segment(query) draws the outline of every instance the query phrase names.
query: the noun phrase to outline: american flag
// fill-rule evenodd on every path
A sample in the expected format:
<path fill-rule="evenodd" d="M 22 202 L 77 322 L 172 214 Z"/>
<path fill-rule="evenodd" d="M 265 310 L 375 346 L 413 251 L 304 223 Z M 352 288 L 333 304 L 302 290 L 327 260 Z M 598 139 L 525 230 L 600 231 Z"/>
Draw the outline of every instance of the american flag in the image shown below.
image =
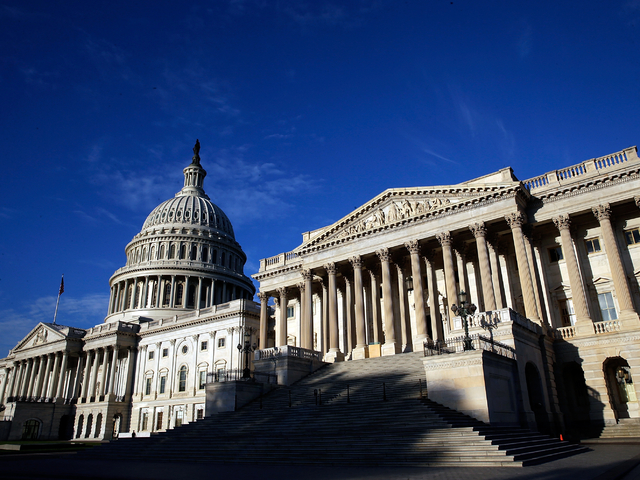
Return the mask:
<path fill-rule="evenodd" d="M 62 276 L 61 281 L 61 282 L 59 290 L 59 295 L 61 295 L 64 291 L 64 276 Z"/>

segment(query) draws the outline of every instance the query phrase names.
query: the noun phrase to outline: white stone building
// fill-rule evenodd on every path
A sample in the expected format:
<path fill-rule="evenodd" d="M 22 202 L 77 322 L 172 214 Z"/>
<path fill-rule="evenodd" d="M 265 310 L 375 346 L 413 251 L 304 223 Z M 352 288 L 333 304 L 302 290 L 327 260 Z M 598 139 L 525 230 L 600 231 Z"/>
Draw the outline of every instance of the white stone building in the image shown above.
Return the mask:
<path fill-rule="evenodd" d="M 236 240 L 231 223 L 223 211 L 209 200 L 202 187 L 206 172 L 200 165 L 199 146 L 196 142 L 192 163 L 184 169 L 184 187 L 173 198 L 162 203 L 150 213 L 140 232 L 126 247 L 127 263 L 110 278 L 111 293 L 108 314 L 103 323 L 87 330 L 41 322 L 0 362 L 0 402 L 5 408 L 0 414 L 0 439 L 111 438 L 122 433 L 136 431 L 140 436 L 200 419 L 205 413 L 205 383 L 214 379 L 226 379 L 242 366 L 243 357 L 235 346 L 245 341 L 256 342 L 260 307 L 252 301 L 255 289 L 243 272 L 246 257 Z"/>

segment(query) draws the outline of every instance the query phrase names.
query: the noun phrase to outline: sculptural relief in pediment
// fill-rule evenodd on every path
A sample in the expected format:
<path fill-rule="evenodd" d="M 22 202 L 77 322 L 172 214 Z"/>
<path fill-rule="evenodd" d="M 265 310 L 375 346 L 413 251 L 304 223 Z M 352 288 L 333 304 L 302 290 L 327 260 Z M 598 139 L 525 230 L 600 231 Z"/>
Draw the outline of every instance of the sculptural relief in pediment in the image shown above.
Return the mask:
<path fill-rule="evenodd" d="M 35 347 L 48 343 L 64 339 L 65 336 L 44 324 L 40 323 L 20 342 L 19 342 L 14 351 L 18 351 L 23 349 Z"/>

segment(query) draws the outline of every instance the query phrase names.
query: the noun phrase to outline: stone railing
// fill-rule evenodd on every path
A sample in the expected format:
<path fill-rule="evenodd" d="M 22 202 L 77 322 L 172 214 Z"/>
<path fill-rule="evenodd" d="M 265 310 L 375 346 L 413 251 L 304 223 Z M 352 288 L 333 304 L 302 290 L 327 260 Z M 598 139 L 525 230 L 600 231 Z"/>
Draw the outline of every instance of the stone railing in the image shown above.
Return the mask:
<path fill-rule="evenodd" d="M 570 181 L 577 177 L 598 173 L 602 170 L 617 166 L 632 161 L 637 161 L 639 160 L 635 146 L 622 151 L 601 157 L 593 159 L 562 169 L 549 172 L 523 181 L 524 186 L 529 190 L 533 191 L 555 185 L 561 185 Z"/>
<path fill-rule="evenodd" d="M 513 322 L 529 330 L 537 333 L 541 333 L 541 327 L 537 324 L 528 319 L 517 312 L 509 308 L 483 312 L 478 312 L 471 316 L 467 317 L 469 328 L 482 328 L 487 329 L 496 327 L 500 324 L 506 322 Z M 456 336 L 464 327 L 461 317 L 457 316 L 453 318 L 453 328 L 451 332 L 456 332 Z"/>
<path fill-rule="evenodd" d="M 565 339 L 572 338 L 576 336 L 576 330 L 575 326 L 566 326 L 568 327 L 563 327 L 555 329 L 555 338 L 560 339 Z"/>
<path fill-rule="evenodd" d="M 281 254 L 271 257 L 260 260 L 260 267 L 259 272 L 282 267 L 288 265 L 301 263 L 301 259 L 296 252 L 286 252 Z"/>
<path fill-rule="evenodd" d="M 620 320 L 608 320 L 610 321 L 594 322 L 595 333 L 598 334 L 608 333 L 620 331 L 622 326 Z"/>
<path fill-rule="evenodd" d="M 254 360 L 258 360 L 274 358 L 289 357 L 293 357 L 307 359 L 313 359 L 321 361 L 320 352 L 319 352 L 298 347 L 286 345 L 286 346 L 269 348 L 255 351 L 254 354 Z"/>

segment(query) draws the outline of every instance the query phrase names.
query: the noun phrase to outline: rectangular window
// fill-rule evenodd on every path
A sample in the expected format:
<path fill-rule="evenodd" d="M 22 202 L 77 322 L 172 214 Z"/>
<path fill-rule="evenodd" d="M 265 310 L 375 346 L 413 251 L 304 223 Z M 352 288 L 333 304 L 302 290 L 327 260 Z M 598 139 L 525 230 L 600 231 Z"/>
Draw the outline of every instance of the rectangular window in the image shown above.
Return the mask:
<path fill-rule="evenodd" d="M 293 318 L 295 315 L 295 311 L 293 306 L 289 307 L 287 307 L 287 318 Z"/>
<path fill-rule="evenodd" d="M 553 263 L 563 259 L 563 254 L 562 249 L 559 245 L 558 247 L 548 248 L 550 262 L 552 262 Z"/>
<path fill-rule="evenodd" d="M 202 409 L 197 409 L 196 414 L 196 419 L 199 420 L 204 418 L 204 410 Z"/>
<path fill-rule="evenodd" d="M 587 253 L 590 254 L 596 253 L 601 251 L 600 242 L 599 244 L 599 239 L 595 238 L 596 239 L 591 239 L 585 240 L 586 250 L 587 248 Z"/>
<path fill-rule="evenodd" d="M 162 351 L 162 357 L 168 357 L 169 353 L 169 349 L 167 348 L 163 348 Z"/>
<path fill-rule="evenodd" d="M 161 411 L 160 410 L 157 414 L 156 426 L 156 430 L 161 430 L 162 428 L 163 412 Z"/>
<path fill-rule="evenodd" d="M 640 229 L 636 228 L 636 229 L 629 230 L 624 232 L 627 244 L 628 245 L 636 244 L 640 243 Z"/>
<path fill-rule="evenodd" d="M 200 371 L 199 374 L 199 389 L 204 389 L 206 384 L 206 376 L 207 372 L 205 371 Z"/>
<path fill-rule="evenodd" d="M 148 359 L 151 360 L 154 358 L 154 351 L 149 351 L 148 354 Z"/>
<path fill-rule="evenodd" d="M 146 411 L 145 410 L 142 414 L 141 429 L 142 431 L 146 431 L 148 427 L 148 412 Z"/>
<path fill-rule="evenodd" d="M 166 379 L 167 379 L 166 375 L 160 377 L 160 394 L 164 394 L 165 393 L 166 385 Z"/>
<path fill-rule="evenodd" d="M 179 427 L 182 425 L 183 421 L 183 412 L 182 410 L 178 410 L 176 413 L 175 427 Z"/>
<path fill-rule="evenodd" d="M 146 378 L 145 395 L 150 395 L 151 392 L 152 378 Z"/>
<path fill-rule="evenodd" d="M 202 341 L 200 345 L 200 350 L 202 351 L 206 351 L 208 348 L 208 341 Z"/>
<path fill-rule="evenodd" d="M 224 348 L 225 346 L 225 337 L 223 337 L 218 339 L 218 348 Z"/>
<path fill-rule="evenodd" d="M 598 298 L 603 320 L 603 321 L 614 320 L 618 318 L 613 299 L 611 291 L 604 293 L 598 294 Z"/>
<path fill-rule="evenodd" d="M 561 311 L 562 325 L 563 327 L 575 325 L 576 318 L 575 313 L 571 299 L 567 299 L 565 300 L 560 300 L 559 303 L 560 313 Z"/>

